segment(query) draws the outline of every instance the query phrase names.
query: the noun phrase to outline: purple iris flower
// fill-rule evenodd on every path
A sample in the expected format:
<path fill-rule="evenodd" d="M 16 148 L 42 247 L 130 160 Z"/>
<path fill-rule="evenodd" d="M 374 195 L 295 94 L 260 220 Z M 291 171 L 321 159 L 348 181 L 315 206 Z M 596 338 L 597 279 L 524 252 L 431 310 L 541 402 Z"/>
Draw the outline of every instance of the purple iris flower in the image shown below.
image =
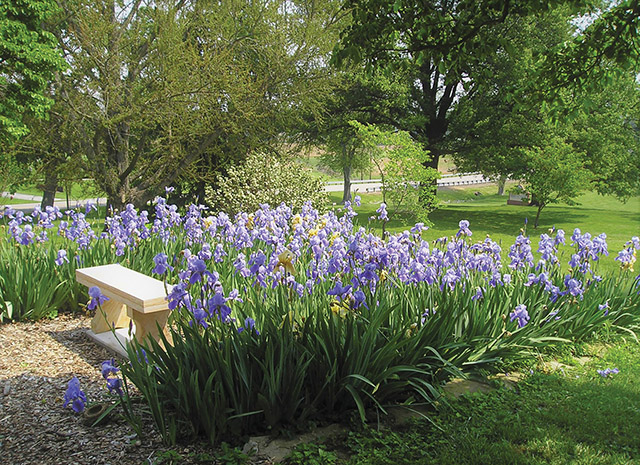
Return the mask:
<path fill-rule="evenodd" d="M 250 257 L 249 264 L 251 265 L 250 269 L 250 273 L 256 275 L 261 271 L 260 268 L 264 266 L 267 258 L 263 251 L 259 250 L 258 252 L 254 254 Z"/>
<path fill-rule="evenodd" d="M 420 222 L 421 223 L 417 223 L 410 229 L 411 233 L 418 234 L 422 232 L 422 231 L 426 229 L 424 223 Z"/>
<path fill-rule="evenodd" d="M 167 297 L 169 310 L 172 310 L 176 308 L 187 298 L 188 294 L 185 288 L 186 284 L 181 282 L 174 286 Z"/>
<path fill-rule="evenodd" d="M 94 286 L 88 289 L 88 294 L 91 299 L 87 307 L 90 311 L 101 305 L 106 301 L 110 299 L 103 295 L 100 290 L 98 286 Z"/>
<path fill-rule="evenodd" d="M 85 393 L 81 390 L 79 381 L 77 377 L 74 377 L 69 381 L 67 389 L 64 396 L 64 402 L 63 407 L 67 407 L 70 403 L 73 410 L 77 413 L 84 411 L 85 405 L 87 403 L 87 399 Z"/>
<path fill-rule="evenodd" d="M 168 259 L 167 255 L 163 253 L 159 253 L 153 258 L 155 265 L 156 265 L 152 271 L 155 274 L 161 275 L 165 274 L 168 270 L 173 271 L 173 267 L 168 264 Z"/>
<path fill-rule="evenodd" d="M 614 369 L 608 368 L 604 369 L 606 370 L 597 370 L 598 374 L 604 378 L 606 378 L 610 375 L 619 373 L 619 369 L 617 368 L 612 368 Z"/>
<path fill-rule="evenodd" d="M 24 227 L 24 231 L 21 235 L 19 239 L 16 236 L 16 238 L 21 245 L 28 245 L 33 243 L 35 235 L 32 230 L 32 226 L 30 225 L 25 225 Z"/>
<path fill-rule="evenodd" d="M 231 311 L 230 307 L 226 305 L 227 300 L 221 292 L 216 292 L 213 297 L 208 300 L 208 305 L 209 315 L 213 316 L 214 314 L 218 314 L 219 319 L 224 322 L 228 321 Z"/>
<path fill-rule="evenodd" d="M 519 304 L 521 305 L 516 306 L 515 310 L 510 314 L 510 321 L 514 322 L 513 321 L 517 319 L 517 323 L 519 328 L 523 327 L 530 321 L 530 317 L 524 304 Z"/>
<path fill-rule="evenodd" d="M 353 303 L 352 308 L 356 309 L 363 305 L 367 308 L 369 308 L 368 307 L 365 301 L 366 297 L 363 291 L 362 290 L 358 290 L 353 293 Z"/>
<path fill-rule="evenodd" d="M 196 258 L 190 261 L 189 266 L 189 270 L 191 271 L 191 275 L 189 279 L 189 283 L 193 284 L 202 280 L 203 275 L 208 275 L 206 264 L 202 259 Z"/>
<path fill-rule="evenodd" d="M 193 309 L 193 313 L 195 322 L 207 329 L 209 325 L 206 320 L 207 320 L 208 316 L 209 316 L 206 311 L 199 307 Z"/>
<path fill-rule="evenodd" d="M 381 205 L 375 212 L 379 214 L 378 219 L 379 219 L 383 221 L 388 221 L 388 214 L 386 209 L 386 205 L 387 204 L 383 203 Z"/>
<path fill-rule="evenodd" d="M 599 305 L 598 304 L 599 310 L 604 310 L 604 316 L 607 316 L 609 312 L 609 303 L 608 301 L 603 304 Z"/>
<path fill-rule="evenodd" d="M 60 249 L 57 253 L 57 257 L 55 260 L 56 265 L 61 266 L 65 261 L 69 264 L 69 259 L 68 259 L 66 250 L 62 249 Z"/>
<path fill-rule="evenodd" d="M 253 330 L 255 333 L 255 335 L 259 336 L 260 332 L 255 328 L 255 321 L 253 318 L 247 317 L 245 320 L 244 326 L 238 328 L 238 333 L 242 333 L 245 329 L 248 330 Z"/>
<path fill-rule="evenodd" d="M 581 282 L 573 278 L 570 278 L 565 280 L 565 284 L 567 288 L 567 290 L 573 297 L 581 296 L 583 292 L 583 290 L 581 287 Z"/>
<path fill-rule="evenodd" d="M 478 287 L 476 292 L 474 296 L 472 296 L 472 301 L 475 301 L 483 298 L 484 297 L 483 293 L 483 289 L 480 287 Z"/>
<path fill-rule="evenodd" d="M 359 277 L 363 280 L 367 282 L 370 281 L 375 283 L 378 279 L 378 275 L 376 273 L 377 268 L 376 264 L 372 263 L 369 263 L 365 265 L 365 270 L 361 273 Z"/>
<path fill-rule="evenodd" d="M 85 206 L 85 214 L 88 215 L 92 210 L 94 211 L 98 211 L 96 203 L 92 201 L 88 201 Z"/>
<path fill-rule="evenodd" d="M 110 393 L 117 393 L 121 398 L 124 394 L 121 388 L 122 384 L 121 379 L 116 377 L 112 377 L 107 379 L 107 387 Z"/>
<path fill-rule="evenodd" d="M 469 228 L 469 221 L 465 220 L 461 220 L 459 223 L 459 230 L 456 234 L 456 237 L 460 237 L 461 235 L 472 236 L 472 232 Z"/>
<path fill-rule="evenodd" d="M 450 290 L 453 290 L 456 284 L 460 277 L 454 269 L 449 268 L 446 272 L 442 277 L 441 290 L 444 290 L 445 285 L 449 286 Z"/>
<path fill-rule="evenodd" d="M 329 295 L 340 297 L 346 294 L 351 290 L 352 286 L 348 285 L 343 287 L 341 283 L 341 282 L 338 281 L 334 287 L 326 293 Z"/>
<path fill-rule="evenodd" d="M 104 379 L 108 379 L 110 374 L 111 375 L 116 375 L 119 370 L 119 368 L 117 368 L 115 363 L 115 359 L 112 358 L 112 359 L 102 362 L 101 367 L 101 373 Z"/>

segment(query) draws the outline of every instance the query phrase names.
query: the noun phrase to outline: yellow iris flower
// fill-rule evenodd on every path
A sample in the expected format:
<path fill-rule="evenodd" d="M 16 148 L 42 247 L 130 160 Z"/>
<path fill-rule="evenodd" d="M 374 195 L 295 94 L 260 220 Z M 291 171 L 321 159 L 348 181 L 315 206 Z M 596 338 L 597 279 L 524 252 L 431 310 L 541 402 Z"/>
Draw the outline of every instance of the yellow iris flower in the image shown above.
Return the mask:
<path fill-rule="evenodd" d="M 291 251 L 287 250 L 281 253 L 278 257 L 278 262 L 276 266 L 276 270 L 279 267 L 283 267 L 287 272 L 291 274 L 295 274 L 295 269 L 292 262 L 295 256 Z"/>

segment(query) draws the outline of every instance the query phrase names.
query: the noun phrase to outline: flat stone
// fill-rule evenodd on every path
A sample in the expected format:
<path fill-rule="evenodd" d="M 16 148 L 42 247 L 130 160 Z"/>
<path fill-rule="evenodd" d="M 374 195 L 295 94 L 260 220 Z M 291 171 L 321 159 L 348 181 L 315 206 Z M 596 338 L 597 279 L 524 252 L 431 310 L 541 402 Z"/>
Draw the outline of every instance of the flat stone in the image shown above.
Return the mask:
<path fill-rule="evenodd" d="M 550 372 L 553 372 L 560 371 L 564 374 L 565 373 L 565 369 L 569 369 L 572 368 L 568 365 L 559 362 L 554 360 L 547 362 L 544 363 L 544 368 Z"/>
<path fill-rule="evenodd" d="M 490 378 L 498 381 L 506 388 L 511 390 L 515 390 L 517 386 L 517 383 L 523 379 L 525 375 L 515 372 L 517 373 L 500 373 Z"/>
<path fill-rule="evenodd" d="M 303 434 L 293 439 L 274 439 L 269 436 L 265 436 L 251 437 L 245 446 L 249 449 L 257 452 L 258 455 L 267 457 L 274 463 L 281 462 L 298 444 L 305 443 L 316 442 L 329 436 L 347 432 L 347 428 L 337 424 L 333 424 L 328 426 L 316 429 L 311 432 Z"/>
<path fill-rule="evenodd" d="M 456 398 L 466 394 L 473 394 L 478 392 L 483 393 L 487 393 L 496 389 L 488 383 L 467 379 L 455 378 L 445 384 L 443 388 L 445 394 L 452 396 Z"/>

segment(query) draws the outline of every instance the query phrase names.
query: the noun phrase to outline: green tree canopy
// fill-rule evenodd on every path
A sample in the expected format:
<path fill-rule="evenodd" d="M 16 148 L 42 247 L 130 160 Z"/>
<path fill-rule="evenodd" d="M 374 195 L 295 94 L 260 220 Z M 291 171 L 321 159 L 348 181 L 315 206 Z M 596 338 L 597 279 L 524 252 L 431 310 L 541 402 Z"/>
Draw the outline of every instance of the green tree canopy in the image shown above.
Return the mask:
<path fill-rule="evenodd" d="M 594 185 L 584 184 L 584 188 L 594 188 L 602 194 L 613 194 L 623 199 L 640 192 L 640 143 L 637 126 L 640 97 L 640 86 L 633 74 L 627 73 L 601 88 L 566 89 L 564 93 L 586 102 L 571 118 L 552 122 L 552 108 L 529 100 L 529 104 L 516 104 L 518 94 L 537 76 L 535 51 L 564 43 L 571 38 L 567 12 L 557 11 L 534 18 L 509 19 L 501 33 L 510 39 L 516 51 L 510 55 L 499 52 L 485 59 L 473 72 L 475 79 L 467 94 L 460 99 L 453 115 L 449 145 L 458 166 L 464 170 L 478 170 L 490 176 L 520 178 L 530 175 L 532 168 L 522 150 L 540 149 L 551 146 L 550 141 L 558 138 L 582 155 L 582 167 L 591 171 Z"/>
<path fill-rule="evenodd" d="M 325 29 L 330 27 L 330 0 L 324 3 L 328 10 L 316 9 L 313 2 L 230 1 L 226 2 L 200 1 L 134 1 L 124 7 L 114 0 L 61 0 L 67 19 L 57 36 L 73 69 L 61 80 L 57 94 L 67 106 L 74 121 L 72 128 L 86 155 L 86 164 L 116 209 L 129 202 L 141 205 L 163 191 L 164 186 L 182 182 L 184 189 L 196 189 L 204 201 L 204 185 L 215 180 L 215 174 L 233 161 L 242 159 L 255 150 L 275 151 L 300 107 L 314 101 L 322 84 L 322 49 L 330 49 L 323 41 Z"/>
<path fill-rule="evenodd" d="M 335 55 L 336 62 L 352 59 L 366 62 L 373 67 L 405 68 L 410 73 L 412 86 L 411 101 L 406 117 L 398 121 L 396 126 L 409 132 L 430 150 L 432 157 L 431 166 L 436 167 L 445 142 L 451 119 L 451 111 L 458 96 L 464 95 L 476 77 L 470 73 L 488 58 L 500 52 L 513 53 L 515 47 L 499 29 L 507 20 L 538 15 L 562 6 L 569 8 L 571 13 L 593 13 L 594 22 L 581 33 L 577 32 L 575 38 L 541 51 L 549 53 L 549 58 L 545 61 L 548 73 L 543 68 L 538 76 L 557 76 L 557 87 L 561 88 L 570 80 L 568 72 L 572 69 L 583 70 L 583 58 L 595 55 L 595 60 L 587 60 L 585 66 L 593 68 L 603 63 L 626 66 L 637 62 L 638 51 L 637 16 L 637 1 L 626 1 L 614 4 L 604 12 L 597 10 L 601 2 L 586 0 L 541 0 L 457 0 L 445 2 L 438 1 L 390 0 L 347 0 L 346 5 L 353 21 L 343 34 Z M 532 87 L 528 82 L 526 88 Z"/>
<path fill-rule="evenodd" d="M 315 125 L 318 131 L 316 138 L 324 145 L 325 151 L 321 158 L 321 163 L 331 168 L 342 172 L 344 181 L 343 202 L 351 201 L 351 173 L 356 170 L 368 168 L 371 164 L 369 152 L 362 150 L 362 141 L 357 136 L 356 128 L 350 122 L 355 120 L 361 123 L 392 126 L 398 114 L 403 112 L 407 102 L 407 86 L 402 77 L 387 75 L 383 73 L 365 73 L 362 68 L 353 68 L 336 72 L 336 83 L 324 104 L 323 118 Z"/>
<path fill-rule="evenodd" d="M 0 142 L 7 142 L 25 135 L 29 131 L 24 119 L 29 116 L 44 117 L 53 102 L 43 94 L 56 73 L 65 69 L 65 62 L 56 47 L 57 43 L 54 36 L 42 28 L 44 21 L 57 10 L 55 0 L 3 0 L 0 4 Z"/>
<path fill-rule="evenodd" d="M 392 131 L 383 129 L 379 126 L 352 121 L 351 125 L 355 128 L 357 136 L 364 150 L 381 173 L 383 204 L 389 202 L 394 211 L 407 211 L 415 214 L 420 221 L 428 223 L 428 215 L 436 206 L 437 202 L 434 190 L 425 194 L 420 192 L 419 186 L 423 184 L 434 184 L 440 176 L 437 170 L 426 166 L 430 158 L 430 154 L 405 131 Z M 386 220 L 383 220 L 383 235 L 384 233 Z M 430 195 L 426 200 L 424 195 Z"/>

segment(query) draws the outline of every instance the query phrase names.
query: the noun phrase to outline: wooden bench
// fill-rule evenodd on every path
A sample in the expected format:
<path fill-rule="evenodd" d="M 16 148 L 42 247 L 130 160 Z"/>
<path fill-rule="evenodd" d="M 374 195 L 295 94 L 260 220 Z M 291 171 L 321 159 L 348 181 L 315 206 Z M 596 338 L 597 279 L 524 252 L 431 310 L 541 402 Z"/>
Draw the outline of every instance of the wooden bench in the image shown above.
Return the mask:
<path fill-rule="evenodd" d="M 167 323 L 168 317 L 170 312 L 166 298 L 167 292 L 171 290 L 171 286 L 166 290 L 163 282 L 117 264 L 110 264 L 93 267 L 76 269 L 76 280 L 80 283 L 89 287 L 97 286 L 103 295 L 109 298 L 100 308 L 96 307 L 96 314 L 92 320 L 89 335 L 102 344 L 126 357 L 126 352 L 123 348 L 130 336 L 129 327 L 132 319 L 135 328 L 133 334 L 137 341 L 142 343 L 148 335 L 159 341 L 159 335 L 158 326 L 168 338 Z M 113 326 L 116 330 L 116 336 L 120 341 L 116 340 L 111 331 Z M 118 332 L 121 327 L 126 329 Z"/>

